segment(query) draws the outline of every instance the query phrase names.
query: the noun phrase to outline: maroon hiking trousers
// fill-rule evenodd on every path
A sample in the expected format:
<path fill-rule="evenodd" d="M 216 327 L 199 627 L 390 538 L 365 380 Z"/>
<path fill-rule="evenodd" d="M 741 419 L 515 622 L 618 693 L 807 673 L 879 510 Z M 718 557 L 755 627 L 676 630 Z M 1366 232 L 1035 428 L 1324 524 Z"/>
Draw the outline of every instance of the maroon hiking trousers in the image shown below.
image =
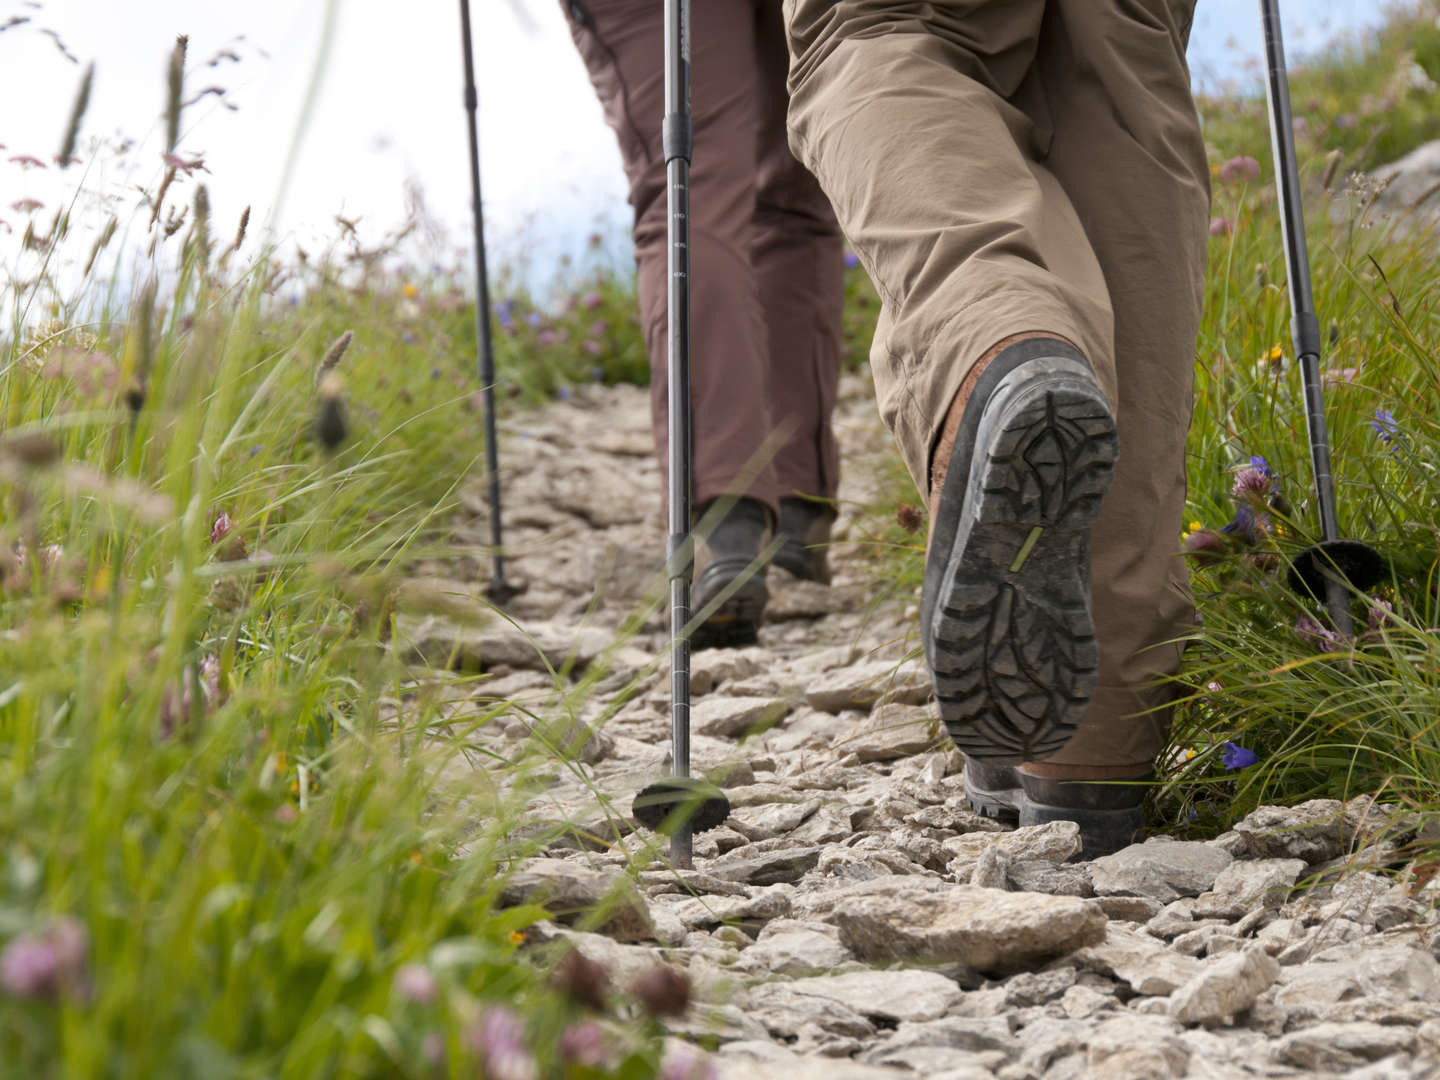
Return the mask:
<path fill-rule="evenodd" d="M 749 495 L 778 512 L 778 498 L 794 494 L 834 496 L 838 479 L 838 452 L 830 425 L 839 372 L 843 275 L 841 235 L 825 195 L 788 149 L 786 127 L 788 62 L 780 0 L 704 0 L 691 6 L 692 94 L 695 134 L 691 174 L 691 307 L 695 468 L 694 496 L 698 505 L 721 495 Z M 667 459 L 666 172 L 660 141 L 664 102 L 664 20 L 661 0 L 562 0 L 562 6 L 610 125 L 617 135 L 630 188 L 641 319 L 651 364 L 651 397 L 655 441 L 663 472 Z"/>

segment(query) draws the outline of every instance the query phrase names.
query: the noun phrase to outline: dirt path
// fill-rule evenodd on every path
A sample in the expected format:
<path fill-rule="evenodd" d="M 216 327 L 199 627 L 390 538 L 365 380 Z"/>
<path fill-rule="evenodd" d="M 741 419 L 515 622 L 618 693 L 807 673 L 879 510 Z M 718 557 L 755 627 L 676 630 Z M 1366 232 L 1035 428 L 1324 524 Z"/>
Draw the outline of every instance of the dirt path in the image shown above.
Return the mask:
<path fill-rule="evenodd" d="M 525 829 L 539 837 L 550 823 L 570 826 L 513 876 L 508 899 L 545 898 L 559 921 L 537 929 L 536 938 L 569 937 L 621 981 L 661 959 L 689 972 L 699 1002 L 672 1032 L 715 1042 L 717 1076 L 795 1080 L 919 1076 L 934 1080 L 1273 1076 L 1402 1078 L 1440 1076 L 1440 934 L 1436 892 L 1364 870 L 1397 864 L 1395 813 L 1364 801 L 1261 809 L 1214 842 L 1182 842 L 1160 837 L 1095 862 L 1073 862 L 1079 843 L 1069 823 L 1006 831 L 966 809 L 959 755 L 938 735 L 927 677 L 915 661 L 915 594 L 882 598 L 852 532 L 854 507 L 872 500 L 890 450 L 865 381 L 845 378 L 837 420 L 845 467 L 830 589 L 771 572 L 772 615 L 756 647 L 696 654 L 693 765 L 727 787 L 734 814 L 724 827 L 697 838 L 694 871 L 666 869 L 655 836 L 633 832 L 625 816 L 633 793 L 669 768 L 668 681 L 654 663 L 665 651 L 666 613 L 659 608 L 662 513 L 643 390 L 592 387 L 505 425 L 505 523 L 514 576 L 529 585 L 509 608 L 516 623 L 463 628 L 437 615 L 406 620 L 402 632 L 419 653 L 491 671 L 483 693 L 519 704 L 479 739 L 510 757 L 536 735 L 577 745 L 582 764 L 544 768 Z M 490 536 L 481 485 L 466 492 L 456 543 L 482 545 Z M 426 567 L 441 588 L 464 592 L 487 564 L 467 554 Z M 539 658 L 572 665 L 567 710 Z M 585 932 L 566 926 L 608 895 L 606 913 Z M 616 695 L 639 679 L 639 689 L 616 710 Z M 630 617 L 639 629 L 617 641 Z"/>

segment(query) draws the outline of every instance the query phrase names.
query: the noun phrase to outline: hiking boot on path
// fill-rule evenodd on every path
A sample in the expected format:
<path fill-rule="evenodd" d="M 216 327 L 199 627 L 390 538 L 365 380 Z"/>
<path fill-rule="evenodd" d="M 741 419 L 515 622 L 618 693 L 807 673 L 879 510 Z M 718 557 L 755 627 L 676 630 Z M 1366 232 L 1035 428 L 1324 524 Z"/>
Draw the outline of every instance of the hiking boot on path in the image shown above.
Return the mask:
<path fill-rule="evenodd" d="M 836 517 L 834 508 L 824 503 L 797 497 L 784 497 L 779 500 L 780 510 L 777 533 L 784 541 L 772 560 L 777 565 L 800 579 L 830 584 L 828 553 L 832 525 Z"/>
<path fill-rule="evenodd" d="M 728 594 L 691 636 L 692 649 L 755 645 L 768 596 L 765 580 L 765 566 L 758 561 L 770 537 L 770 516 L 762 503 L 746 498 L 716 500 L 700 508 L 696 518 L 703 523 L 707 513 L 717 506 L 723 507 L 723 516 L 710 528 L 695 532 L 695 557 L 691 611 L 697 615 L 728 590 Z"/>

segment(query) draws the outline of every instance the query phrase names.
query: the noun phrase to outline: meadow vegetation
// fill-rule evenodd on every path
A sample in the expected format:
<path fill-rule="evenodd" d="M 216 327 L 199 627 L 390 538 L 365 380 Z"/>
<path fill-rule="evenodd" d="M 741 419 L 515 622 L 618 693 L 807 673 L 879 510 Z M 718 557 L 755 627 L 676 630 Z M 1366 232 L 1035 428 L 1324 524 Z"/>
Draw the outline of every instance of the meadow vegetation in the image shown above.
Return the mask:
<path fill-rule="evenodd" d="M 78 195 L 69 207 L 28 207 L 0 291 L 7 329 L 0 336 L 0 1050 L 0 1076 L 323 1076 L 652 1077 L 662 1070 L 655 1003 L 526 941 L 540 909 L 499 907 L 503 868 L 544 840 L 517 830 L 520 803 L 500 793 L 499 776 L 536 763 L 476 758 L 469 735 L 510 709 L 471 678 L 418 669 L 391 641 L 396 615 L 436 610 L 444 599 L 405 585 L 416 565 L 443 551 L 459 485 L 482 458 L 472 305 L 461 271 L 407 269 L 396 245 L 367 251 L 352 234 L 329 251 L 282 263 L 260 241 L 210 219 L 202 180 L 172 136 L 145 202 L 130 217 L 70 235 L 92 143 L 64 152 Z M 1440 386 L 1440 285 L 1428 236 L 1392 230 L 1371 215 L 1372 186 L 1351 176 L 1437 136 L 1440 29 L 1432 5 L 1396 17 L 1373 47 L 1319 60 L 1294 77 L 1317 306 L 1329 341 L 1324 359 L 1343 533 L 1376 545 L 1390 560 L 1386 582 L 1354 600 L 1359 636 L 1346 641 L 1284 583 L 1285 563 L 1317 533 L 1262 99 L 1232 95 L 1201 103 L 1215 176 L 1214 226 L 1189 454 L 1191 501 L 1184 537 L 1201 619 L 1189 643 L 1169 768 L 1154 807 L 1166 825 L 1196 832 L 1221 828 L 1259 803 L 1376 792 L 1426 814 L 1440 814 L 1440 426 L 1431 404 Z M 535 297 L 501 271 L 494 313 L 502 410 L 566 394 L 583 381 L 644 381 L 646 368 L 630 273 L 594 249 L 560 270 L 558 297 Z M 924 532 L 921 502 L 896 462 L 894 497 L 862 514 L 878 581 L 918 582 Z M 862 370 L 878 303 L 859 268 L 847 269 L 846 364 Z M 1343 190 L 1344 214 L 1332 224 L 1327 201 Z"/>

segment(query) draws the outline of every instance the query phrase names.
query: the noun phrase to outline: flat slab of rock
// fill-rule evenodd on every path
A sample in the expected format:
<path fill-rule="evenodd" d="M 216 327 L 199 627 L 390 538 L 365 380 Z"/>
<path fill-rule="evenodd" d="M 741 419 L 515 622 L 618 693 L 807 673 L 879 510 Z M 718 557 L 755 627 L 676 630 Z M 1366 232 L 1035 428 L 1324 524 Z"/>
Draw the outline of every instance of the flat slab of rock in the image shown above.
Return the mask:
<path fill-rule="evenodd" d="M 840 943 L 838 930 L 826 924 L 815 925 L 787 919 L 777 919 L 770 922 L 761 930 L 754 944 L 744 950 L 733 966 L 740 972 L 804 977 L 831 973 L 843 964 L 854 960 L 853 954 Z"/>
<path fill-rule="evenodd" d="M 836 740 L 835 747 L 839 754 L 854 753 L 861 763 L 893 760 L 923 753 L 936 747 L 941 737 L 938 719 L 932 707 L 897 704 L 880 705 L 853 731 Z"/>
<path fill-rule="evenodd" d="M 1233 831 L 1244 837 L 1248 854 L 1259 858 L 1299 858 L 1312 865 L 1336 858 L 1344 851 L 1346 839 L 1345 804 L 1333 799 L 1315 799 L 1291 807 L 1263 806 L 1256 809 L 1235 825 Z"/>
<path fill-rule="evenodd" d="M 665 905 L 689 928 L 710 928 L 724 923 L 763 922 L 790 914 L 791 902 L 785 894 L 768 890 L 751 897 L 718 897 L 690 898 Z"/>
<path fill-rule="evenodd" d="M 634 941 L 649 938 L 653 930 L 647 906 L 630 879 L 623 874 L 595 870 L 568 860 L 556 859 L 536 859 L 528 861 L 507 880 L 500 894 L 500 905 L 508 907 L 530 904 L 543 905 L 558 921 L 580 924 L 619 941 Z"/>
<path fill-rule="evenodd" d="M 874 1018 L 888 1024 L 904 1021 L 930 1021 L 944 1016 L 963 1000 L 964 993 L 954 981 L 935 972 L 918 970 L 865 971 L 764 984 L 742 992 L 737 1002 L 746 1008 L 771 1009 L 803 998 L 812 1003 L 837 1004 L 866 1019 Z"/>
<path fill-rule="evenodd" d="M 1274 1050 L 1275 1059 L 1302 1068 L 1317 1071 L 1344 1072 L 1400 1052 L 1408 1052 L 1415 1040 L 1415 1033 L 1407 1027 L 1386 1025 L 1368 1022 L 1322 1023 L 1289 1034 L 1280 1039 Z"/>
<path fill-rule="evenodd" d="M 709 868 L 709 874 L 718 879 L 760 886 L 797 881 L 818 863 L 822 848 L 813 847 L 784 848 L 753 855 L 741 854 L 716 860 Z"/>
<path fill-rule="evenodd" d="M 930 678 L 921 665 L 911 661 L 872 660 L 826 672 L 815 679 L 806 692 L 806 702 L 813 708 L 831 712 L 853 709 L 867 710 L 882 700 L 919 705 L 930 699 L 932 692 Z"/>
<path fill-rule="evenodd" d="M 1093 861 L 1091 871 L 1092 886 L 1098 896 L 1115 895 L 1145 896 L 1164 903 L 1186 896 L 1193 897 L 1212 888 L 1219 874 L 1235 860 L 1227 852 L 1202 842 L 1169 841 L 1136 844 Z"/>
<path fill-rule="evenodd" d="M 1197 918 L 1239 918 L 1257 908 L 1276 909 L 1284 902 L 1306 864 L 1303 860 L 1291 858 L 1274 859 L 1243 859 L 1234 861 L 1217 875 L 1212 889 L 1198 895 L 1193 912 Z"/>
<path fill-rule="evenodd" d="M 710 696 L 699 702 L 692 711 L 692 730 L 700 734 L 716 737 L 738 738 L 747 734 L 764 730 L 779 722 L 790 709 L 790 704 L 782 698 L 766 697 L 740 697 Z"/>
<path fill-rule="evenodd" d="M 930 964 L 959 963 L 979 971 L 1016 972 L 1104 939 L 1106 920 L 1102 911 L 1080 898 L 1004 891 L 948 883 L 917 876 L 882 877 L 798 899 L 807 916 L 839 927 L 841 942 L 859 958 L 867 960 L 900 960 Z"/>
<path fill-rule="evenodd" d="M 950 871 L 958 878 L 962 875 L 964 867 L 979 860 L 982 854 L 993 849 L 1013 862 L 1042 861 L 1054 864 L 1063 862 L 1081 852 L 1078 824 L 1070 821 L 1053 821 L 1038 825 L 1025 826 L 1006 832 L 971 832 L 942 841 L 943 849 L 956 858 Z"/>
<path fill-rule="evenodd" d="M 1176 953 L 1148 934 L 1111 923 L 1103 942 L 1076 951 L 1067 961 L 1079 967 L 1118 979 L 1128 984 L 1137 994 L 1162 996 L 1169 994 L 1199 973 L 1201 966 L 1200 961 Z"/>

